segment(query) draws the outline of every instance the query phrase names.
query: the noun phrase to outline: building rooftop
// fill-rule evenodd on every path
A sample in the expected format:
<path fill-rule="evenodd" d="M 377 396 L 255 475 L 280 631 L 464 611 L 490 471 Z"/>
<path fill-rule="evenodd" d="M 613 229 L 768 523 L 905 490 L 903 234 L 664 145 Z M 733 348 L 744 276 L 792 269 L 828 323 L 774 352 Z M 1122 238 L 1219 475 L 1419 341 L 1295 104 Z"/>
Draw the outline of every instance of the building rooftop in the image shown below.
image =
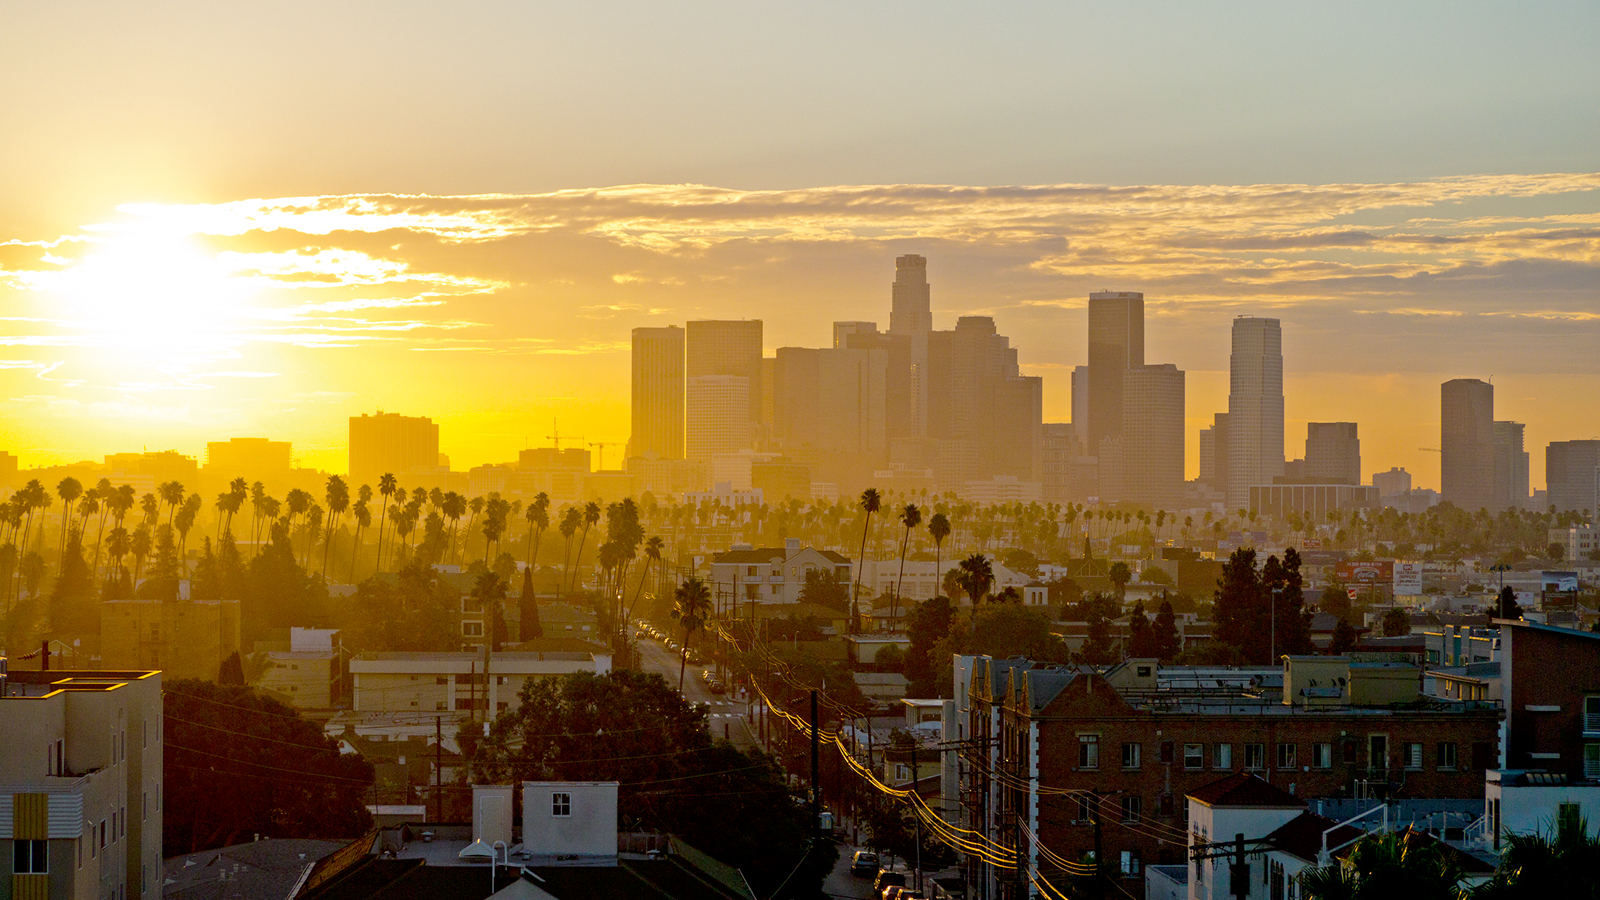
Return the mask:
<path fill-rule="evenodd" d="M 167 859 L 164 863 L 161 896 L 166 900 L 252 900 L 256 898 L 293 896 L 318 861 L 346 846 L 348 842 L 304 839 L 267 839 Z"/>
<path fill-rule="evenodd" d="M 1240 772 L 1201 787 L 1187 794 L 1189 798 L 1214 807 L 1245 807 L 1300 808 L 1305 806 L 1305 801 L 1251 773 Z"/>

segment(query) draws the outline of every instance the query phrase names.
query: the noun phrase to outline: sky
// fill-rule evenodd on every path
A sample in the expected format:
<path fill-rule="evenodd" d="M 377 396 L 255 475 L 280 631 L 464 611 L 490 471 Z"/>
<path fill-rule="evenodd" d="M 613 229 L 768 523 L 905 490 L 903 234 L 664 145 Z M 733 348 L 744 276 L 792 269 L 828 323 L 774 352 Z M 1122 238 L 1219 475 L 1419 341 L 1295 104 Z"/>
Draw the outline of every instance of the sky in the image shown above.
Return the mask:
<path fill-rule="evenodd" d="M 0 14 L 0 239 L 0 445 L 31 467 L 144 447 L 202 454 L 205 441 L 250 435 L 292 440 L 302 464 L 343 471 L 346 418 L 375 410 L 434 416 L 455 468 L 508 460 L 559 431 L 595 442 L 627 439 L 628 330 L 696 318 L 763 318 L 767 348 L 826 345 L 833 319 L 886 320 L 895 255 L 927 255 L 937 328 L 964 314 L 991 314 L 1044 384 L 1047 422 L 1069 418 L 1069 368 L 1086 360 L 1084 305 L 1092 290 L 1143 290 L 1147 299 L 1147 357 L 1188 371 L 1189 473 L 1197 471 L 1196 431 L 1225 406 L 1229 318 L 1246 313 L 1283 319 L 1288 452 L 1299 456 L 1306 421 L 1358 421 L 1367 473 L 1405 465 L 1422 486 L 1437 486 L 1438 383 L 1454 376 L 1493 379 L 1499 417 L 1525 422 L 1535 485 L 1542 485 L 1545 442 L 1600 436 L 1600 10 L 1594 3 L 1096 4 L 277 3 L 269 6 L 160 2 L 136 5 L 9 3 Z"/>

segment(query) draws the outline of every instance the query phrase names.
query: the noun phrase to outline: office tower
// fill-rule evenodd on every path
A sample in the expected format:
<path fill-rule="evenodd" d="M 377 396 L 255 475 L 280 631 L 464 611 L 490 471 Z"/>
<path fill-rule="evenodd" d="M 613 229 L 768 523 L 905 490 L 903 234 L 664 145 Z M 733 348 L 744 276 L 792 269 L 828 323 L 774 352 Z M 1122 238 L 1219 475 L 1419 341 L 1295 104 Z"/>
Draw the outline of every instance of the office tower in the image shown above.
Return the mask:
<path fill-rule="evenodd" d="M 1102 441 L 1120 436 L 1123 423 L 1123 381 L 1126 370 L 1144 365 L 1143 293 L 1134 292 L 1101 292 L 1090 294 L 1088 310 L 1088 454 L 1098 456 L 1103 455 Z"/>
<path fill-rule="evenodd" d="M 211 475 L 229 479 L 242 476 L 252 481 L 275 477 L 287 477 L 292 465 L 292 443 L 285 441 L 273 441 L 263 438 L 232 438 L 226 442 L 207 442 L 206 468 Z"/>
<path fill-rule="evenodd" d="M 1360 443 L 1357 423 L 1347 422 L 1319 423 L 1308 423 L 1302 479 L 1307 483 L 1361 485 Z"/>
<path fill-rule="evenodd" d="M 686 377 L 690 379 L 709 376 L 727 376 L 745 378 L 749 395 L 745 406 L 751 423 L 760 422 L 763 366 L 763 323 L 759 320 L 699 320 L 687 322 L 686 343 Z"/>
<path fill-rule="evenodd" d="M 439 426 L 426 417 L 411 417 L 379 411 L 375 416 L 349 417 L 349 439 L 348 450 L 350 483 L 357 485 L 365 483 L 375 485 L 383 474 L 391 473 L 397 476 L 402 484 L 409 484 L 420 476 L 436 477 L 441 474 L 439 447 Z"/>
<path fill-rule="evenodd" d="M 915 346 L 924 347 L 923 361 L 925 365 L 926 335 L 916 336 L 879 332 L 873 322 L 835 322 L 834 327 L 834 350 L 872 351 L 884 353 L 885 430 L 887 447 L 898 440 L 903 451 L 901 462 L 916 465 L 924 453 L 917 409 L 918 368 L 913 359 Z"/>
<path fill-rule="evenodd" d="M 1470 512 L 1491 507 L 1494 501 L 1494 447 L 1493 424 L 1494 398 L 1492 385 L 1477 379 L 1456 379 L 1444 383 L 1441 388 L 1441 499 Z"/>
<path fill-rule="evenodd" d="M 975 460 L 977 476 L 1008 475 L 1030 482 L 1037 481 L 1042 452 L 1042 383 L 1040 378 L 1020 376 L 1016 348 L 1009 346 L 1009 339 L 998 334 L 991 316 L 961 316 L 954 330 L 934 332 L 929 336 L 928 436 L 937 441 L 978 442 L 977 451 L 942 449 L 937 452 L 953 460 Z"/>
<path fill-rule="evenodd" d="M 1092 456 L 1093 452 L 1090 446 L 1089 430 L 1089 368 L 1085 364 L 1073 368 L 1071 375 L 1071 422 L 1074 437 L 1080 446 L 1079 452 L 1084 455 Z"/>
<path fill-rule="evenodd" d="M 1250 487 L 1272 484 L 1284 471 L 1284 408 L 1280 320 L 1254 317 L 1239 317 L 1233 320 L 1230 365 L 1227 510 L 1248 509 Z"/>
<path fill-rule="evenodd" d="M 751 394 L 748 378 L 725 375 L 692 376 L 687 379 L 686 430 L 686 456 L 690 460 L 709 461 L 715 457 L 752 449 L 752 426 L 749 413 Z"/>
<path fill-rule="evenodd" d="M 1212 448 L 1211 464 L 1208 469 L 1202 459 L 1201 479 L 1206 480 L 1211 490 L 1227 494 L 1229 469 L 1229 430 L 1227 413 L 1214 413 L 1212 426 L 1202 432 L 1202 436 L 1209 431 Z"/>
<path fill-rule="evenodd" d="M 833 453 L 869 456 L 872 462 L 880 463 L 887 449 L 886 390 L 888 352 L 884 350 L 826 349 L 818 351 L 818 418 L 815 431 L 820 448 Z"/>
<path fill-rule="evenodd" d="M 632 428 L 628 450 L 629 457 L 653 456 L 662 459 L 682 459 L 684 455 L 685 333 L 679 326 L 634 328 L 632 332 L 632 383 L 631 408 Z"/>
<path fill-rule="evenodd" d="M 930 384 L 928 343 L 932 328 L 930 289 L 926 275 L 926 259 L 918 255 L 904 255 L 896 258 L 896 277 L 892 289 L 892 304 L 889 334 L 907 341 L 910 412 L 905 434 L 895 433 L 896 437 L 920 439 L 928 436 L 928 411 Z"/>
<path fill-rule="evenodd" d="M 878 335 L 877 325 L 873 322 L 857 321 L 835 321 L 833 325 L 833 342 L 832 346 L 836 349 L 849 349 L 851 338 L 856 335 L 865 335 L 874 336 Z"/>
<path fill-rule="evenodd" d="M 1213 483 L 1213 477 L 1215 470 L 1215 432 L 1213 427 L 1209 426 L 1198 431 L 1198 464 L 1199 470 L 1198 481 L 1209 488 Z"/>
<path fill-rule="evenodd" d="M 1073 495 L 1071 477 L 1073 461 L 1077 453 L 1078 444 L 1072 423 L 1043 423 L 1041 427 L 1042 439 L 1041 470 L 1042 496 L 1047 501 L 1060 502 L 1081 499 Z"/>
<path fill-rule="evenodd" d="M 1181 500 L 1183 492 L 1185 457 L 1184 436 L 1185 374 L 1173 364 L 1137 366 L 1124 372 L 1123 401 L 1121 499 L 1158 508 L 1171 508 Z"/>
<path fill-rule="evenodd" d="M 16 488 L 21 486 L 16 482 L 19 469 L 18 457 L 8 452 L 0 451 L 0 487 Z"/>
<path fill-rule="evenodd" d="M 1548 443 L 1546 454 L 1547 504 L 1560 512 L 1578 511 L 1593 516 L 1600 514 L 1600 440 L 1579 440 Z"/>
<path fill-rule="evenodd" d="M 1412 487 L 1412 481 L 1410 473 L 1402 467 L 1392 467 L 1388 472 L 1374 474 L 1372 480 L 1373 486 L 1377 487 L 1381 499 L 1386 500 L 1402 497 L 1410 494 Z"/>
<path fill-rule="evenodd" d="M 1495 421 L 1492 426 L 1494 447 L 1493 499 L 1495 512 L 1509 508 L 1525 509 L 1529 502 L 1529 455 L 1524 449 L 1524 424 L 1510 421 Z"/>

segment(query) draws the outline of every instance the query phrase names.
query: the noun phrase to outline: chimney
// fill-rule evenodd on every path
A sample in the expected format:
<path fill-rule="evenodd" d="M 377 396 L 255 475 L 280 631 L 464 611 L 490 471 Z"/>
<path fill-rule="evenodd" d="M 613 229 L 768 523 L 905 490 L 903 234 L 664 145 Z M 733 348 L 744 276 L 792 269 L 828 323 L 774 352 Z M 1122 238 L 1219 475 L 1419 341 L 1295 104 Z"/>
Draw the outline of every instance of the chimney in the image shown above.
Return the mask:
<path fill-rule="evenodd" d="M 786 557 L 792 557 L 801 551 L 801 541 L 797 538 L 785 538 L 785 549 Z"/>

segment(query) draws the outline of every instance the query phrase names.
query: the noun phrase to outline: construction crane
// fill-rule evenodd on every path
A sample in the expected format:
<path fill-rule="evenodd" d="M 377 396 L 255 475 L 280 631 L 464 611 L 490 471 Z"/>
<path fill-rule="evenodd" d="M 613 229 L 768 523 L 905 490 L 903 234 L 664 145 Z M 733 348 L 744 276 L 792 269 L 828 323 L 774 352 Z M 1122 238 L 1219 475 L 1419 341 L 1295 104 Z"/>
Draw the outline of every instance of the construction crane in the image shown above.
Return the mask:
<path fill-rule="evenodd" d="M 558 426 L 554 418 L 552 424 L 553 435 L 545 437 L 553 442 L 554 449 L 559 452 L 560 448 L 561 437 Z M 581 443 L 584 438 L 580 436 L 576 440 Z"/>
<path fill-rule="evenodd" d="M 586 445 L 592 448 L 599 448 L 596 457 L 595 471 L 604 471 L 603 460 L 604 448 L 610 446 L 618 446 L 623 444 L 623 442 L 591 442 Z"/>

